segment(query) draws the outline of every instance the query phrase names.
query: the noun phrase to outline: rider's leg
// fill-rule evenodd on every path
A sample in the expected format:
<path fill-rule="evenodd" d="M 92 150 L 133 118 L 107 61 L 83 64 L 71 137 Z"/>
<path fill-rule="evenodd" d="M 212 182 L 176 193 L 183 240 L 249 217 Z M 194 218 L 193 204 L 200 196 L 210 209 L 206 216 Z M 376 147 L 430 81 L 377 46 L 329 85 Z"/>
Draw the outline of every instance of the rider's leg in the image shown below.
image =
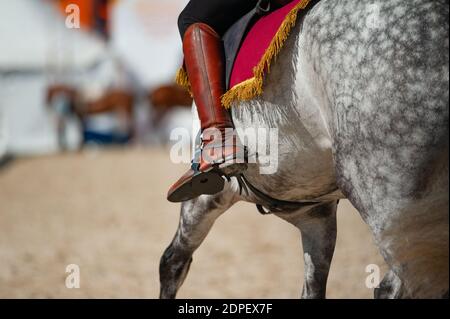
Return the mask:
<path fill-rule="evenodd" d="M 191 0 L 179 19 L 180 32 L 183 38 L 183 48 L 185 60 L 185 68 L 188 75 L 194 100 L 196 104 L 203 134 L 212 128 L 217 129 L 222 135 L 219 140 L 215 136 L 210 139 L 203 139 L 201 151 L 198 163 L 194 163 L 190 170 L 169 189 L 168 200 L 177 202 L 188 200 L 203 194 L 215 194 L 223 189 L 223 180 L 220 175 L 237 174 L 246 169 L 246 163 L 234 163 L 238 154 L 244 154 L 243 149 L 231 135 L 226 141 L 224 134 L 227 128 L 232 128 L 233 126 L 229 113 L 221 104 L 221 97 L 224 93 L 225 85 L 223 46 L 221 36 L 217 31 L 224 32 L 240 17 L 252 9 L 257 0 Z"/>
<path fill-rule="evenodd" d="M 221 36 L 226 32 L 231 25 L 255 7 L 258 1 L 259 0 L 190 0 L 186 7 L 179 16 L 178 21 L 178 26 L 182 40 L 186 31 L 192 24 L 198 23 L 202 23 L 206 24 L 216 31 Z"/>

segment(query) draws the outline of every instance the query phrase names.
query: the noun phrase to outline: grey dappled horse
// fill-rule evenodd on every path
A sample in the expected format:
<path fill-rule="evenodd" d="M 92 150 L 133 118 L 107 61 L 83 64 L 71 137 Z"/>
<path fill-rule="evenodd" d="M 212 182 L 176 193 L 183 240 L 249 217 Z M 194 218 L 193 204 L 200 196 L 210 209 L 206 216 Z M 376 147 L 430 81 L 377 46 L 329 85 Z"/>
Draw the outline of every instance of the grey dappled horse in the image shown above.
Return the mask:
<path fill-rule="evenodd" d="M 322 0 L 297 24 L 266 80 L 264 95 L 252 101 L 238 103 L 232 107 L 236 128 L 256 127 L 279 128 L 279 156 L 278 171 L 271 175 L 261 175 L 257 165 L 251 165 L 245 175 L 254 186 L 274 198 L 291 201 L 316 200 L 320 203 L 289 212 L 274 213 L 300 229 L 303 241 L 305 270 L 302 298 L 325 298 L 327 277 L 335 245 L 337 199 L 346 198 L 356 207 L 371 230 L 380 251 L 391 268 L 374 295 L 380 298 L 400 297 L 421 298 L 448 296 L 448 103 L 449 99 L 448 30 L 449 1 L 399 0 Z M 182 204 L 180 223 L 174 239 L 163 255 L 160 266 L 161 298 L 173 298 L 187 275 L 193 252 L 199 247 L 217 218 L 237 201 L 259 202 L 253 193 L 240 195 L 234 178 L 219 195 L 200 197 Z"/>

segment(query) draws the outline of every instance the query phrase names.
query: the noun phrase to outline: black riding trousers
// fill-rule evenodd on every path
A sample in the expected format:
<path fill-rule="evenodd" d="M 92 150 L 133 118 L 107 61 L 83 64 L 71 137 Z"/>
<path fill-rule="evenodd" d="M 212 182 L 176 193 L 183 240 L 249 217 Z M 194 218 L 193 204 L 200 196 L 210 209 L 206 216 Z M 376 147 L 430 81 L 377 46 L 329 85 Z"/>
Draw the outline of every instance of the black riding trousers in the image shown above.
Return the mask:
<path fill-rule="evenodd" d="M 186 7 L 181 13 L 178 19 L 178 25 L 181 37 L 183 38 L 186 29 L 191 25 L 195 23 L 205 23 L 215 30 L 221 36 L 239 19 L 254 8 L 258 2 L 258 0 L 190 0 Z"/>

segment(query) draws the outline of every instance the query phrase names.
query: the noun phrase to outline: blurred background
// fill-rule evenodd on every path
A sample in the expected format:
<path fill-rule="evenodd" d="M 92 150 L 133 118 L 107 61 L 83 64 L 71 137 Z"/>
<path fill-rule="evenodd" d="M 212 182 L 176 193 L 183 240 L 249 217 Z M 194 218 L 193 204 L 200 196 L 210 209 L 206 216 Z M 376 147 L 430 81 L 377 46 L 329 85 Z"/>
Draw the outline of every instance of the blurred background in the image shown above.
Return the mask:
<path fill-rule="evenodd" d="M 191 96 L 174 83 L 175 72 L 182 62 L 181 42 L 177 27 L 177 17 L 188 0 L 0 0 L 0 298 L 103 298 L 156 298 L 159 290 L 158 268 L 159 258 L 176 230 L 179 206 L 166 202 L 166 189 L 186 170 L 186 165 L 176 165 L 169 160 L 170 132 L 175 128 L 192 129 Z M 260 217 L 252 205 L 241 203 L 221 218 L 195 257 L 190 275 L 180 292 L 182 298 L 295 298 L 299 297 L 303 273 L 301 248 L 297 230 L 273 216 Z M 365 285 L 367 264 L 376 264 L 386 270 L 367 229 L 352 206 L 344 200 L 339 210 L 339 230 L 338 245 L 330 276 L 329 298 L 371 298 L 373 291 Z M 68 289 L 65 285 L 67 264 L 79 264 L 82 284 L 79 289 Z M 76 18 L 78 12 L 80 25 L 77 29 Z"/>
<path fill-rule="evenodd" d="M 190 127 L 190 96 L 172 82 L 177 68 L 182 62 L 181 46 L 177 28 L 177 16 L 187 1 L 180 0 L 152 1 L 88 0 L 29 0 L 9 1 L 1 0 L 0 7 L 2 18 L 0 24 L 1 51 L 0 56 L 1 114 L 0 156 L 53 154 L 58 152 L 79 150 L 89 146 L 120 145 L 161 145 L 167 142 L 168 129 L 173 126 Z M 75 14 L 79 13 L 80 28 L 75 27 Z M 79 11 L 74 12 L 71 5 L 76 5 Z"/>

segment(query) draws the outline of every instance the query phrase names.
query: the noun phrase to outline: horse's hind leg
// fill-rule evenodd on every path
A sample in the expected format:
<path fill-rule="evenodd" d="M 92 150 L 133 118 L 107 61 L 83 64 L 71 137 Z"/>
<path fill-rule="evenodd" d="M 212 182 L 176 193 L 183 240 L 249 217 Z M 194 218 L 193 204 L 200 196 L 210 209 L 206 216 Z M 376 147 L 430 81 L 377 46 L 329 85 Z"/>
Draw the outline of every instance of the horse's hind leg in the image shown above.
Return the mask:
<path fill-rule="evenodd" d="M 336 239 L 336 219 L 337 201 L 333 201 L 307 210 L 302 209 L 294 213 L 285 213 L 276 215 L 296 226 L 301 232 L 303 248 L 305 268 L 304 275 L 304 284 L 301 297 L 304 299 L 317 299 L 326 297 L 326 287 L 328 275 L 334 251 Z"/>
<path fill-rule="evenodd" d="M 404 287 L 400 279 L 395 272 L 391 269 L 384 277 L 380 284 L 378 288 L 375 288 L 374 293 L 374 299 L 391 299 L 408 298 L 405 294 Z"/>
<path fill-rule="evenodd" d="M 176 293 L 183 283 L 187 275 L 194 251 L 198 248 L 205 238 L 217 218 L 230 207 L 234 204 L 233 195 L 231 192 L 224 192 L 213 196 L 201 196 L 195 199 L 183 203 L 181 207 L 180 220 L 178 228 L 172 241 L 165 251 L 160 261 L 160 298 L 168 299 L 176 297 Z"/>

